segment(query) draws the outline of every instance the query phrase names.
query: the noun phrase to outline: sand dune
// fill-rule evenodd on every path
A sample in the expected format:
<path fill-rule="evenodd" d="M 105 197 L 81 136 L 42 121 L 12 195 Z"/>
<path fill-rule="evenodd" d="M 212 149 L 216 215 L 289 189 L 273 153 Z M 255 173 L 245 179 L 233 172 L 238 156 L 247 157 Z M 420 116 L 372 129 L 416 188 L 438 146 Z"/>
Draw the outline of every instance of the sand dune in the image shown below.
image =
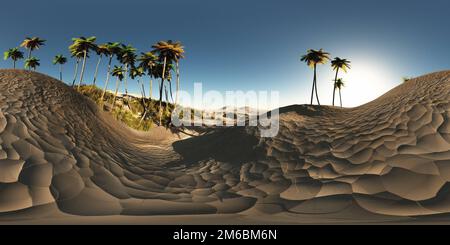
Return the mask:
<path fill-rule="evenodd" d="M 145 216 L 149 219 L 135 218 L 138 223 L 153 223 L 153 215 L 165 215 L 167 223 L 191 223 L 198 218 L 200 223 L 282 223 L 415 221 L 419 219 L 445 219 L 450 211 L 450 86 L 450 71 L 435 73 L 410 80 L 371 102 L 356 108 L 344 109 L 322 106 L 295 105 L 280 109 L 280 132 L 275 138 L 260 138 L 258 127 L 218 128 L 212 133 L 190 138 L 157 128 L 148 133 L 138 132 L 126 127 L 99 110 L 94 103 L 53 78 L 29 71 L 1 70 L 0 76 L 0 221 L 8 222 L 22 220 L 41 222 L 56 217 L 65 217 L 66 224 L 76 220 L 91 222 L 82 216 L 115 217 L 112 222 L 129 221 L 129 216 Z M 172 219 L 173 215 L 184 218 Z"/>

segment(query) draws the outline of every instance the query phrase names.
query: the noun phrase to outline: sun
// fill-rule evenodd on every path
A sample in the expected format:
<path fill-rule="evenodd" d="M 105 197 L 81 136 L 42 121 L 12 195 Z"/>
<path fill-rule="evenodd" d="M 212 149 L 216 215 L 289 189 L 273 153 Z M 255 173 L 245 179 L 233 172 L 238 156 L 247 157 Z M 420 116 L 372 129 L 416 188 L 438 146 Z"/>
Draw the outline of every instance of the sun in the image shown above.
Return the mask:
<path fill-rule="evenodd" d="M 391 89 L 398 84 L 400 78 L 396 79 L 389 71 L 387 68 L 381 65 L 368 62 L 359 62 L 351 62 L 351 68 L 347 73 L 343 73 L 339 76 L 343 78 L 345 85 L 341 92 L 344 107 L 353 107 L 361 105 L 371 101 L 377 98 Z"/>

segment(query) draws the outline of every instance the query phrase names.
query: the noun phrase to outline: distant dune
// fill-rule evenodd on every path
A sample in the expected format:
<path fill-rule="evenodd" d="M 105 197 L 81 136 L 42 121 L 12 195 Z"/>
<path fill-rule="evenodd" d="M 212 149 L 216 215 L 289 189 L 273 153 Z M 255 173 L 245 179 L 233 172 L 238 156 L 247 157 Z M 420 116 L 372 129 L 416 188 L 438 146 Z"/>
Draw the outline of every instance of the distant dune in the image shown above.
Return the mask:
<path fill-rule="evenodd" d="M 33 72 L 20 70 L 0 70 L 0 223 L 266 223 L 439 222 L 450 222 L 450 71 L 434 73 L 407 81 L 374 101 L 355 108 L 346 109 L 324 106 L 294 105 L 280 109 L 280 132 L 275 138 L 260 138 L 258 128 L 252 127 L 219 128 L 208 134 L 189 138 L 158 127 L 147 133 L 131 130 L 99 110 L 95 104 L 66 85 L 48 76 Z"/>

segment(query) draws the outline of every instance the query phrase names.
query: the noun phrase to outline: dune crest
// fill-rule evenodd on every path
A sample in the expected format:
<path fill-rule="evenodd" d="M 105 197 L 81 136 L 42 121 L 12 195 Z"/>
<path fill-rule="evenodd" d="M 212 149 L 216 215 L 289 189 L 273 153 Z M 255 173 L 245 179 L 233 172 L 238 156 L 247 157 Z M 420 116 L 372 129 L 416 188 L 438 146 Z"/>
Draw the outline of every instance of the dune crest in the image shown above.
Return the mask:
<path fill-rule="evenodd" d="M 46 207 L 52 207 L 64 213 L 76 215 L 163 215 L 194 214 L 291 215 L 331 215 L 352 219 L 356 216 L 372 218 L 378 215 L 417 216 L 450 213 L 449 183 L 450 179 L 450 71 L 434 73 L 407 81 L 374 101 L 355 108 L 344 109 L 322 106 L 298 105 L 280 108 L 280 132 L 275 138 L 260 138 L 258 129 L 253 127 L 222 128 L 205 135 L 184 139 L 160 127 L 148 133 L 131 130 L 99 110 L 95 104 L 55 79 L 38 73 L 20 70 L 0 70 L 0 215 L 23 212 Z"/>

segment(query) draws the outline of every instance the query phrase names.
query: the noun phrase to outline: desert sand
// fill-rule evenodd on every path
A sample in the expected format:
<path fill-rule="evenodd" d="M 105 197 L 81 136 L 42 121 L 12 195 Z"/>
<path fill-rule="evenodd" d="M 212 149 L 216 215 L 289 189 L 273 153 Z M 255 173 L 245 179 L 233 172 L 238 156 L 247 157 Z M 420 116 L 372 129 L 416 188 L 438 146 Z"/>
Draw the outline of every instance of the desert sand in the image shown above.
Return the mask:
<path fill-rule="evenodd" d="M 450 71 L 439 72 L 409 80 L 370 103 L 354 108 L 341 108 L 325 106 L 295 105 L 280 109 L 280 132 L 275 138 L 261 138 L 257 127 L 218 128 L 209 133 L 194 137 L 174 133 L 162 128 L 156 128 L 149 132 L 138 132 L 127 127 L 98 109 L 97 105 L 61 82 L 43 74 L 20 70 L 0 70 L 0 224 L 109 224 L 114 223 L 137 224 L 282 224 L 309 223 L 381 223 L 450 222 L 450 109 Z"/>

